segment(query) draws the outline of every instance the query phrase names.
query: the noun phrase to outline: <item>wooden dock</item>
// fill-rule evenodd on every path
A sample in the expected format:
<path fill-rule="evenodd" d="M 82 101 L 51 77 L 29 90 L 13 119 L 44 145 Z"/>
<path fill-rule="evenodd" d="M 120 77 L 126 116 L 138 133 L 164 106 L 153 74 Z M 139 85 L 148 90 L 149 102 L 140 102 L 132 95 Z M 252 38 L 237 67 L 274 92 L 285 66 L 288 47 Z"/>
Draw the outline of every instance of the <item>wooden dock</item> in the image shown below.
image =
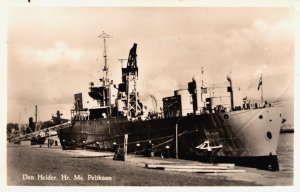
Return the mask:
<path fill-rule="evenodd" d="M 183 164 L 145 164 L 145 168 L 150 169 L 155 169 L 169 171 L 173 171 L 197 173 L 241 173 L 245 172 L 245 170 L 239 169 L 235 169 L 235 165 L 233 164 L 213 164 L 203 163 L 199 163 L 199 165 L 191 164 L 193 165 Z"/>

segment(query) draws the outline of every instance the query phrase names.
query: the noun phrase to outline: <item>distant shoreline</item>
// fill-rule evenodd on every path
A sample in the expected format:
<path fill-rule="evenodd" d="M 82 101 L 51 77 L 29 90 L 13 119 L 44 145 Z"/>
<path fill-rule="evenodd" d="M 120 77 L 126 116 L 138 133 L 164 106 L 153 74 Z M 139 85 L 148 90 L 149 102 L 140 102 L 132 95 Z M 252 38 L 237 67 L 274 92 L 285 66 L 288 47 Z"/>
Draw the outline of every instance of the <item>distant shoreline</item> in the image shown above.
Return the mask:
<path fill-rule="evenodd" d="M 280 133 L 294 133 L 294 128 L 286 128 L 284 129 L 280 129 Z"/>

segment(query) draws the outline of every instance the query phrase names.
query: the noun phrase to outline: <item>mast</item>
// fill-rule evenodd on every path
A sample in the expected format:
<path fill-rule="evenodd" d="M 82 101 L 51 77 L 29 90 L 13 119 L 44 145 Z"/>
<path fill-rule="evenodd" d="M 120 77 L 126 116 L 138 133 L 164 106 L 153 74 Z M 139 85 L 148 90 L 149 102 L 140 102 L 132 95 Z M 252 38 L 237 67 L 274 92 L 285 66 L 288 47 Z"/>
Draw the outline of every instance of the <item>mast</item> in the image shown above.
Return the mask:
<path fill-rule="evenodd" d="M 202 66 L 201 68 L 201 102 L 203 102 L 203 95 L 202 90 L 204 87 L 204 82 L 203 78 L 204 70 Z M 198 109 L 197 108 L 197 110 L 198 110 Z"/>
<path fill-rule="evenodd" d="M 261 100 L 263 104 L 263 91 L 262 78 L 262 74 L 261 74 L 258 85 L 258 92 L 261 88 Z"/>
<path fill-rule="evenodd" d="M 18 126 L 21 127 L 21 112 L 19 113 L 18 122 Z"/>
<path fill-rule="evenodd" d="M 261 83 L 259 83 L 261 87 L 261 97 L 262 103 L 264 101 L 263 96 L 263 88 L 262 79 L 262 75 L 261 73 L 260 82 Z"/>
<path fill-rule="evenodd" d="M 227 89 L 229 93 L 230 91 L 230 103 L 231 109 L 233 112 L 234 108 L 234 103 L 233 92 L 232 81 L 230 76 L 228 74 L 227 76 L 227 80 L 228 80 L 230 84 L 230 85 Z"/>
<path fill-rule="evenodd" d="M 103 70 L 104 74 L 103 80 L 103 84 L 104 86 L 108 84 L 109 84 L 109 80 L 108 76 L 109 70 L 109 66 L 107 62 L 107 57 L 106 42 L 106 38 L 111 38 L 111 36 L 107 34 L 103 31 L 101 35 L 98 36 L 98 38 L 102 38 L 103 39 L 104 47 L 103 54 L 104 62 L 104 66 L 102 70 Z"/>
<path fill-rule="evenodd" d="M 35 107 L 35 131 L 37 131 L 37 104 Z"/>

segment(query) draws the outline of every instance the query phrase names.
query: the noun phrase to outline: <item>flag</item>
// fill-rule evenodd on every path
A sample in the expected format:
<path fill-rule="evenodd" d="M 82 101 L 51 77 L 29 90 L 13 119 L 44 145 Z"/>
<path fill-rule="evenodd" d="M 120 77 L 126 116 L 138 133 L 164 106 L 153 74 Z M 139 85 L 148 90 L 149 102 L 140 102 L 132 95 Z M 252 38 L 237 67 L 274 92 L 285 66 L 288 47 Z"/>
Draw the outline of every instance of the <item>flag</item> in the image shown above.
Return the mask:
<path fill-rule="evenodd" d="M 231 84 L 231 76 L 229 75 L 227 75 L 227 79 Z"/>
<path fill-rule="evenodd" d="M 201 87 L 201 93 L 204 93 L 202 94 L 207 93 L 207 88 Z"/>
<path fill-rule="evenodd" d="M 260 76 L 258 87 L 258 91 L 260 88 L 261 85 L 262 87 L 262 76 Z"/>

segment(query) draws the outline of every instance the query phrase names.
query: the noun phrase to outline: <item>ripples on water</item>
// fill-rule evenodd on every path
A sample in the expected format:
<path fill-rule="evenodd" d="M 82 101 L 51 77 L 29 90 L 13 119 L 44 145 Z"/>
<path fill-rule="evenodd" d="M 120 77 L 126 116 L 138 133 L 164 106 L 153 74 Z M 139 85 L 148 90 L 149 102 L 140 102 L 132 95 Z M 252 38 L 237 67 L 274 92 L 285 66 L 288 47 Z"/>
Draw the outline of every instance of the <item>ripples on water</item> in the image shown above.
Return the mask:
<path fill-rule="evenodd" d="M 266 170 L 252 169 L 248 172 L 251 173 L 248 177 L 246 176 L 247 180 L 253 182 L 254 182 L 259 185 L 268 186 L 292 186 L 293 184 L 294 173 L 293 169 L 294 169 L 293 163 L 294 151 L 294 134 L 292 133 L 283 133 L 285 134 L 280 134 L 278 146 L 277 151 L 277 155 L 279 163 L 279 171 L 274 171 L 276 172 Z"/>
<path fill-rule="evenodd" d="M 284 134 L 280 134 L 278 146 L 277 150 L 277 154 L 280 168 L 280 172 L 284 173 L 293 174 L 293 168 L 294 146 L 294 134 L 292 133 L 282 133 Z"/>

